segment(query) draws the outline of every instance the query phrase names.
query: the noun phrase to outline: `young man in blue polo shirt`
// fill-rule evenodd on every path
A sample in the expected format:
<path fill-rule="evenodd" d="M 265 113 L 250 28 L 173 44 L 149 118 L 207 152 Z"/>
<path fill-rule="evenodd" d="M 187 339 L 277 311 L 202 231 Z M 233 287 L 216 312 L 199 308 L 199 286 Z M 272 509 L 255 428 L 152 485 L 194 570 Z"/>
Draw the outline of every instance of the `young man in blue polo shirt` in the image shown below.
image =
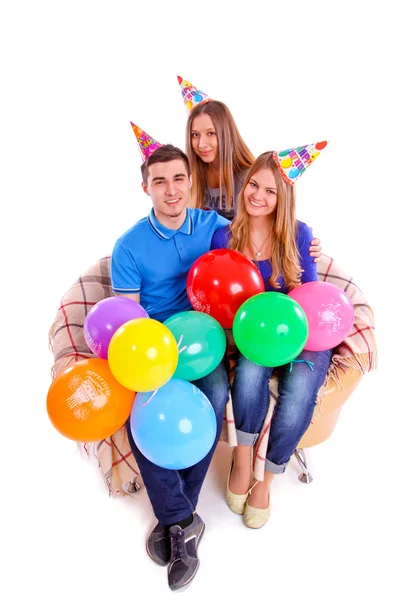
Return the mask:
<path fill-rule="evenodd" d="M 230 222 L 215 212 L 187 208 L 190 195 L 191 180 L 188 159 L 181 150 L 170 145 L 165 145 L 156 150 L 142 166 L 143 189 L 151 198 L 153 207 L 147 218 L 141 220 L 118 239 L 113 251 L 111 263 L 112 290 L 117 294 L 128 296 L 141 304 L 152 318 L 163 322 L 172 315 L 192 308 L 186 293 L 186 279 L 190 268 L 195 260 L 210 249 L 211 240 L 215 231 Z M 223 418 L 229 390 L 228 373 L 223 361 L 211 374 L 193 382 L 210 400 L 217 418 L 217 433 L 215 442 L 207 457 L 192 467 L 178 471 L 161 468 L 148 461 L 141 453 L 135 444 L 128 425 L 127 430 L 131 447 L 141 472 L 158 523 L 148 538 L 146 546 L 150 556 L 158 565 L 168 565 L 168 584 L 173 591 L 182 588 L 192 580 L 198 569 L 197 547 L 206 526 L 195 511 L 199 494 L 221 432 Z"/>

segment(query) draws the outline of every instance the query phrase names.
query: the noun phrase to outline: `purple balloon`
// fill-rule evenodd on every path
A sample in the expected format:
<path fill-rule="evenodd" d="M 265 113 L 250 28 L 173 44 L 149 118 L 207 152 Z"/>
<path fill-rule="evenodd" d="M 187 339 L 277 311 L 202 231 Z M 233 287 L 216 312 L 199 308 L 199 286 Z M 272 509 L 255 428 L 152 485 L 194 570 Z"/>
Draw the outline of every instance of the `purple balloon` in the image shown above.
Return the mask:
<path fill-rule="evenodd" d="M 93 306 L 87 315 L 84 324 L 84 338 L 90 350 L 100 358 L 107 359 L 108 355 L 108 348 L 112 337 L 119 327 L 131 320 L 138 318 L 149 318 L 148 314 L 142 306 L 132 299 L 121 297 L 110 297 L 100 301 Z"/>

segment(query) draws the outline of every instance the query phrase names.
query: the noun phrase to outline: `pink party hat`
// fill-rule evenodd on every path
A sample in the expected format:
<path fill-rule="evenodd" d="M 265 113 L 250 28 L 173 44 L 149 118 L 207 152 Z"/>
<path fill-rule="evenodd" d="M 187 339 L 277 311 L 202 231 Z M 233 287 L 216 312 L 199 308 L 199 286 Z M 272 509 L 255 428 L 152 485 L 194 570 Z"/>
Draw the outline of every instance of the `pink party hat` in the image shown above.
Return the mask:
<path fill-rule="evenodd" d="M 327 145 L 328 141 L 324 141 L 316 143 L 310 144 L 282 151 L 274 152 L 273 157 L 284 180 L 292 186 L 301 176 L 309 166 L 313 163 L 320 153 Z"/>
<path fill-rule="evenodd" d="M 131 122 L 132 128 L 136 137 L 143 162 L 145 162 L 153 152 L 162 146 L 162 145 L 154 139 L 138 126 Z"/>
<path fill-rule="evenodd" d="M 181 88 L 183 99 L 186 107 L 189 113 L 190 113 L 193 108 L 202 102 L 206 102 L 211 100 L 211 98 L 203 92 L 195 88 L 191 83 L 179 76 L 177 76 L 178 82 Z"/>

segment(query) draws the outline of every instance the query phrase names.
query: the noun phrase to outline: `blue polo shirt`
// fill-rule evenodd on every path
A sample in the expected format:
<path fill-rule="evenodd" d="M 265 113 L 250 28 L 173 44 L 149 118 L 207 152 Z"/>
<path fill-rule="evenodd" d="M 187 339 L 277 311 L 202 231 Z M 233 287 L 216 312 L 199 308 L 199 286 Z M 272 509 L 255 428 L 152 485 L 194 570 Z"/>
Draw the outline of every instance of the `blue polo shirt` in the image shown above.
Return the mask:
<path fill-rule="evenodd" d="M 197 258 L 210 250 L 212 237 L 216 230 L 230 223 L 215 211 L 206 211 L 188 208 L 185 221 L 178 230 L 172 230 L 165 227 L 156 219 L 153 208 L 148 217 L 142 219 L 117 240 L 111 257 L 111 271 L 112 291 L 117 294 L 140 294 L 140 302 L 151 317 L 162 322 L 176 313 L 192 309 L 186 291 L 186 279 L 191 266 Z"/>

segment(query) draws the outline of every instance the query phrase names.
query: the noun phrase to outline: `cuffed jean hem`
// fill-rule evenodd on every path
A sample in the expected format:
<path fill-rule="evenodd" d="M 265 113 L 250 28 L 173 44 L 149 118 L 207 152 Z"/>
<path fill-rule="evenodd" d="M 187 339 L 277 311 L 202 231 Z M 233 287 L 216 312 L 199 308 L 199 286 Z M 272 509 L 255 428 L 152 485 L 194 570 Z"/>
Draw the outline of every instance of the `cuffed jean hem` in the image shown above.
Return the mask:
<path fill-rule="evenodd" d="M 249 446 L 253 446 L 259 435 L 259 433 L 250 433 L 241 431 L 237 429 L 236 430 L 237 441 L 238 445 Z"/>
<path fill-rule="evenodd" d="M 281 474 L 285 472 L 288 462 L 285 463 L 281 465 L 278 465 L 274 463 L 267 459 L 266 458 L 265 465 L 265 471 L 267 471 L 274 474 Z"/>

